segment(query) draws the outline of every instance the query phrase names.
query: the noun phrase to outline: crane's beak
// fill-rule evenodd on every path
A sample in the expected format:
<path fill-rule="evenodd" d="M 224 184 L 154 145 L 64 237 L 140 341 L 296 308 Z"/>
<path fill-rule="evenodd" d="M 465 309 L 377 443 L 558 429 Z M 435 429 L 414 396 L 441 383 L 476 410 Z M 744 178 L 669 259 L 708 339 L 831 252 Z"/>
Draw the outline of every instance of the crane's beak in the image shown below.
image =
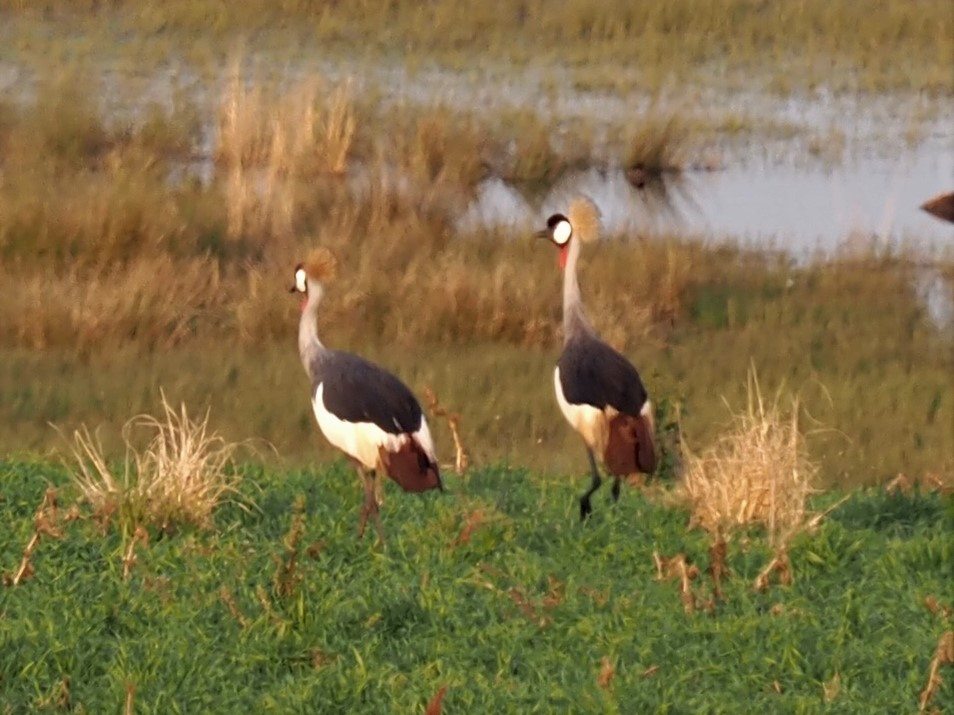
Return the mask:
<path fill-rule="evenodd" d="M 297 288 L 294 284 L 289 290 L 289 293 L 295 293 L 297 292 Z"/>
<path fill-rule="evenodd" d="M 540 238 L 545 239 L 550 239 L 550 233 L 549 229 L 542 229 L 534 233 L 534 237 L 540 239 Z"/>

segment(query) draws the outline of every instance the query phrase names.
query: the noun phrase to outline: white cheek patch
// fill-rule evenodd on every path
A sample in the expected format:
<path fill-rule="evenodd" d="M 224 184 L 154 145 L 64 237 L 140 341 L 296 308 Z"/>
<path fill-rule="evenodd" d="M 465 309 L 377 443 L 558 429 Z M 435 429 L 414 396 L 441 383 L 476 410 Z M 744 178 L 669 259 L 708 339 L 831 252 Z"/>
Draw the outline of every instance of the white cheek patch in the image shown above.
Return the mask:
<path fill-rule="evenodd" d="M 557 223 L 553 230 L 552 236 L 555 243 L 562 246 L 568 242 L 572 233 L 572 228 L 569 222 L 565 220 L 562 220 Z"/>
<path fill-rule="evenodd" d="M 307 288 L 306 273 L 304 269 L 299 268 L 295 274 L 295 283 L 297 291 L 303 293 L 307 292 Z"/>

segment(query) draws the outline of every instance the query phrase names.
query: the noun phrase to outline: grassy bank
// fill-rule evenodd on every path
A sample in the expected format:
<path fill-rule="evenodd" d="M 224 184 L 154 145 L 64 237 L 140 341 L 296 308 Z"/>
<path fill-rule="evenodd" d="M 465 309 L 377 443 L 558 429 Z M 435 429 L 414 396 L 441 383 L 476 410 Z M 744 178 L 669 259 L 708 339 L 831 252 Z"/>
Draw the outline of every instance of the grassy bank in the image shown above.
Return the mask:
<path fill-rule="evenodd" d="M 757 529 L 729 541 L 719 599 L 707 568 L 715 561 L 704 533 L 686 530 L 687 514 L 630 489 L 613 509 L 601 501 L 587 526 L 577 524 L 577 486 L 506 468 L 478 469 L 465 483 L 449 475 L 449 494 L 415 497 L 388 491 L 383 513 L 390 543 L 386 553 L 354 540 L 359 488 L 351 469 L 342 465 L 318 471 L 244 471 L 238 501 L 256 503 L 249 511 L 229 503 L 216 514 L 217 530 L 122 536 L 108 517 L 95 519 L 85 507 L 74 511 L 61 471 L 46 464 L 5 462 L 0 463 L 0 517 L 7 528 L 0 542 L 0 613 L 0 707 L 5 712 L 223 712 L 322 708 L 322 712 L 420 712 L 445 687 L 442 713 L 491 709 L 502 712 L 736 711 L 742 703 L 761 712 L 917 712 L 938 641 L 951 627 L 951 518 L 937 494 L 857 492 L 823 521 L 817 533 L 800 535 L 789 547 L 789 565 L 761 591 L 752 586 L 773 555 Z M 36 522 L 46 528 L 32 554 L 31 569 L 12 585 L 48 482 L 60 486 L 58 510 L 45 503 Z M 653 554 L 667 560 L 682 553 L 690 565 L 687 595 L 680 596 L 679 578 L 659 578 Z M 954 700 L 948 664 L 927 705 L 942 709 Z"/>
<path fill-rule="evenodd" d="M 255 46 L 308 56 L 317 44 L 323 51 L 391 58 L 415 64 L 437 61 L 466 69 L 485 62 L 561 66 L 571 71 L 579 84 L 610 89 L 650 89 L 702 81 L 737 87 L 757 85 L 784 91 L 822 86 L 862 91 L 909 90 L 948 94 L 952 91 L 949 68 L 954 55 L 954 14 L 943 0 L 881 0 L 867 3 L 811 1 L 781 4 L 723 0 L 701 6 L 689 0 L 630 3 L 616 0 L 594 3 L 578 0 L 557 4 L 541 2 L 465 2 L 359 4 L 314 2 L 246 3 L 239 7 L 216 0 L 151 3 L 134 0 L 104 4 L 47 1 L 35 3 L 3 2 L 0 7 L 17 51 L 73 55 L 98 47 L 110 55 L 130 50 L 156 58 L 206 60 L 241 37 Z"/>

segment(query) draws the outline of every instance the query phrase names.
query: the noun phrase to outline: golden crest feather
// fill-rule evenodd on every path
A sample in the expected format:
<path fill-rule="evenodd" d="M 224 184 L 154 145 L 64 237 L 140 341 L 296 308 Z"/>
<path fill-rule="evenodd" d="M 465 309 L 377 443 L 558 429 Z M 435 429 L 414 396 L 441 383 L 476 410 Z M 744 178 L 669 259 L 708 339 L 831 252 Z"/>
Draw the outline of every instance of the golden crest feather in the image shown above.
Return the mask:
<path fill-rule="evenodd" d="M 328 249 L 324 247 L 320 247 L 313 250 L 304 263 L 304 268 L 309 278 L 315 281 L 325 283 L 329 283 L 333 281 L 337 274 L 337 261 L 333 253 Z"/>
<path fill-rule="evenodd" d="M 601 215 L 598 207 L 589 197 L 579 196 L 571 202 L 567 216 L 575 234 L 580 241 L 584 243 L 595 242 L 599 238 L 601 227 Z"/>

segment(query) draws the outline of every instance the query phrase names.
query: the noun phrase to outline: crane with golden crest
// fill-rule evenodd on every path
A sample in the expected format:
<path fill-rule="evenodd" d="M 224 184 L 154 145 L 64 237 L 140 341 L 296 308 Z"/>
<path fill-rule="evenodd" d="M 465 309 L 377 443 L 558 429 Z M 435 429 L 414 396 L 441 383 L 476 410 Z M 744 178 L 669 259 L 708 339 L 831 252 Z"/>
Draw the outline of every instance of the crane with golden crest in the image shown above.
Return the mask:
<path fill-rule="evenodd" d="M 326 288 L 335 278 L 337 264 L 332 252 L 320 247 L 294 269 L 294 284 L 289 291 L 304 295 L 299 325 L 298 344 L 301 361 L 310 380 L 311 403 L 319 428 L 327 440 L 354 462 L 364 488 L 364 500 L 359 520 L 358 537 L 363 535 L 368 518 L 373 517 L 380 542 L 384 541 L 375 481 L 378 474 L 386 474 L 406 491 L 417 492 L 443 488 L 432 436 L 420 405 L 408 387 L 390 372 L 355 354 L 326 348 L 318 336 L 317 313 Z"/>
<path fill-rule="evenodd" d="M 599 338 L 584 312 L 577 273 L 577 265 L 583 243 L 593 243 L 600 237 L 600 211 L 590 199 L 581 197 L 572 201 L 566 214 L 556 212 L 547 219 L 547 227 L 535 235 L 547 239 L 559 249 L 559 264 L 563 272 L 563 350 L 554 372 L 554 384 L 557 402 L 566 420 L 581 436 L 585 444 L 591 471 L 591 485 L 580 499 L 581 520 L 592 512 L 590 498 L 602 482 L 597 460 L 614 479 L 612 498 L 618 501 L 622 477 L 639 472 L 650 474 L 655 471 L 657 461 L 653 407 L 639 373 L 625 357 Z"/>

